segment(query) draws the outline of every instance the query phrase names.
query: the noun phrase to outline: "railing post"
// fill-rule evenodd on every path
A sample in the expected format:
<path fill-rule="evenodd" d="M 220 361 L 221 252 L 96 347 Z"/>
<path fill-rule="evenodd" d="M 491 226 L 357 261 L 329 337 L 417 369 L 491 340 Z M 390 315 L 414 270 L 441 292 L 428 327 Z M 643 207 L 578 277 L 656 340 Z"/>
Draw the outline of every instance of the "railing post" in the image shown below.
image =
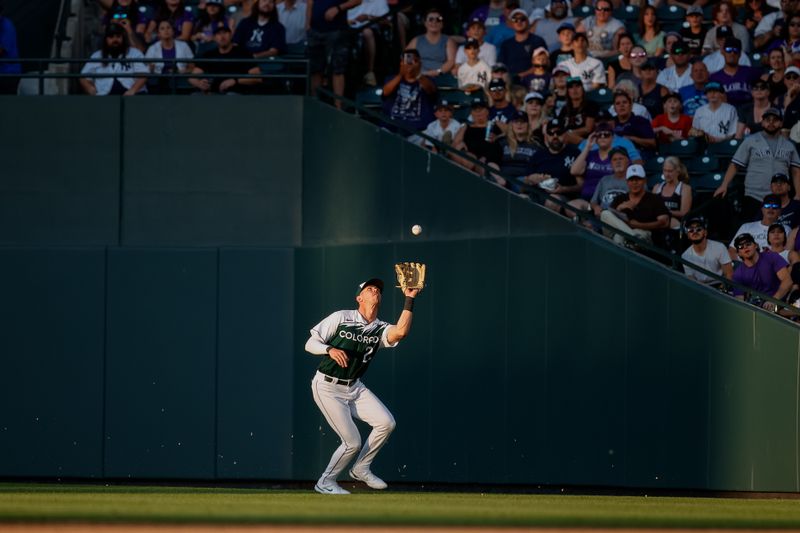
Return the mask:
<path fill-rule="evenodd" d="M 39 91 L 39 95 L 44 95 L 44 86 L 43 67 L 44 63 L 40 60 L 38 63 L 39 68 L 38 69 L 39 77 L 38 81 Z"/>

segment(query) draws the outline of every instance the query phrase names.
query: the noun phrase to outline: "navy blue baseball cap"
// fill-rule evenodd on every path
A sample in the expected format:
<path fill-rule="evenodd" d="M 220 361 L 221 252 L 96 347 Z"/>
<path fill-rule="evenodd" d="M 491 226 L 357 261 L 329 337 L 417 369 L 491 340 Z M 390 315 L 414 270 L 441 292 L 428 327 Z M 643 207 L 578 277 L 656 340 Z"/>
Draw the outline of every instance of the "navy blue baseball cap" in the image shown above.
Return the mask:
<path fill-rule="evenodd" d="M 372 278 L 358 285 L 356 296 L 360 295 L 363 290 L 369 286 L 373 286 L 377 288 L 382 294 L 384 287 L 384 283 L 381 279 L 377 278 Z"/>
<path fill-rule="evenodd" d="M 510 121 L 516 121 L 527 122 L 528 120 L 527 114 L 521 111 L 517 111 L 513 113 L 514 114 L 510 117 Z"/>
<path fill-rule="evenodd" d="M 717 82 L 712 81 L 707 83 L 706 84 L 704 90 L 706 93 L 711 91 L 724 92 L 724 91 L 721 84 Z"/>

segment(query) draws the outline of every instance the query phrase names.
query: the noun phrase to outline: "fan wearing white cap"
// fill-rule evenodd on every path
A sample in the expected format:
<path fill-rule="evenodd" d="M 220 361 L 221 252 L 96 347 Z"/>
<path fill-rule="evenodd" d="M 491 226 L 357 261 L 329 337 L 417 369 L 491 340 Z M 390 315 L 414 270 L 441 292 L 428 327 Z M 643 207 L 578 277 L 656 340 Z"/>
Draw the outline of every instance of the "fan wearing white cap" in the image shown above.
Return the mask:
<path fill-rule="evenodd" d="M 349 471 L 350 477 L 374 489 L 385 489 L 387 484 L 371 472 L 369 467 L 395 427 L 395 420 L 384 404 L 359 379 L 364 375 L 379 349 L 395 347 L 410 331 L 415 300 L 420 289 L 404 289 L 405 303 L 396 326 L 383 321 L 377 317 L 382 299 L 384 282 L 376 277 L 357 285 L 355 299 L 358 303 L 358 309 L 336 311 L 324 319 L 310 330 L 310 336 L 305 346 L 306 351 L 322 358 L 311 384 L 314 399 L 328 423 L 342 441 L 315 486 L 317 492 L 328 495 L 342 495 L 350 493 L 337 483 L 337 478 L 355 457 L 355 461 Z M 372 430 L 363 446 L 359 431 L 354 421 L 354 416 L 372 426 Z"/>
<path fill-rule="evenodd" d="M 653 232 L 667 228 L 669 224 L 669 211 L 660 197 L 646 190 L 646 174 L 642 165 L 635 164 L 629 166 L 626 175 L 628 187 L 628 192 L 617 196 L 612 202 L 610 209 L 602 211 L 600 218 L 602 222 L 625 234 L 636 237 L 647 242 L 653 242 Z M 621 234 L 604 229 L 605 236 L 612 236 L 616 243 L 625 244 L 625 238 Z"/>

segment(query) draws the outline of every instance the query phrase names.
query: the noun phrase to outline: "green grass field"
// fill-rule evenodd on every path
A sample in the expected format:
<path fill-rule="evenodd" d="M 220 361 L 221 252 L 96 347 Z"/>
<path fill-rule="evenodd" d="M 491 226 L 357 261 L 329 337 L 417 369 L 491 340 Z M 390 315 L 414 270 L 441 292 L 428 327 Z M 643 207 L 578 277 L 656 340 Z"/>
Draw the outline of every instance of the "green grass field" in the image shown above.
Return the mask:
<path fill-rule="evenodd" d="M 529 526 L 574 527 L 767 528 L 800 528 L 800 501 L 791 499 L 757 499 L 548 495 L 420 492 L 359 492 L 349 496 L 322 496 L 307 490 L 283 491 L 279 490 L 43 484 L 0 484 L 0 522 L 70 522 L 296 524 Z"/>

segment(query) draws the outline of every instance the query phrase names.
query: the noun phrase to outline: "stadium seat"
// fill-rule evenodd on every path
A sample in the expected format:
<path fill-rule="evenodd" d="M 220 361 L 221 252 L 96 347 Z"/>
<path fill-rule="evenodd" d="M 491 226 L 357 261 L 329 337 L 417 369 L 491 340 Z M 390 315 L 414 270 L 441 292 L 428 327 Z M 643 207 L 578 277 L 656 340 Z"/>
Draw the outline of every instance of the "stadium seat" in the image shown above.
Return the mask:
<path fill-rule="evenodd" d="M 469 107 L 469 105 L 475 96 L 475 93 L 468 94 L 460 90 L 452 90 L 450 91 L 441 91 L 439 96 L 442 100 L 446 100 L 450 104 L 457 108 L 464 107 L 464 106 Z"/>
<path fill-rule="evenodd" d="M 368 108 L 381 108 L 383 103 L 382 94 L 382 88 L 368 88 L 370 89 L 365 89 L 358 92 L 355 99 L 357 105 Z"/>
<path fill-rule="evenodd" d="M 298 42 L 300 43 L 287 44 L 287 51 L 284 57 L 299 58 L 306 58 L 306 42 Z"/>
<path fill-rule="evenodd" d="M 695 191 L 713 191 L 721 185 L 724 174 L 721 172 L 716 172 L 690 178 L 690 184 Z"/>
<path fill-rule="evenodd" d="M 434 78 L 435 84 L 439 90 L 446 89 L 454 89 L 458 88 L 458 82 L 456 78 L 451 74 L 440 74 Z"/>
<path fill-rule="evenodd" d="M 706 155 L 699 157 L 690 158 L 686 160 L 686 165 L 689 173 L 695 175 L 702 175 L 710 173 L 714 173 L 720 170 L 720 163 L 717 157 Z"/>
<path fill-rule="evenodd" d="M 280 62 L 276 62 L 274 57 L 271 57 L 267 60 L 259 63 L 259 68 L 261 73 L 268 74 L 274 74 L 284 72 L 286 65 Z"/>
<path fill-rule="evenodd" d="M 467 122 L 471 111 L 469 107 L 463 107 L 455 110 L 453 115 L 454 119 L 462 123 L 462 124 Z"/>
<path fill-rule="evenodd" d="M 688 139 L 683 139 L 660 145 L 658 149 L 659 154 L 663 156 L 668 156 L 672 155 L 682 157 L 696 154 L 699 150 L 699 144 L 696 138 L 690 138 Z"/>
<path fill-rule="evenodd" d="M 639 12 L 639 7 L 635 6 L 628 5 L 628 6 L 618 8 L 613 11 L 612 15 L 623 22 L 634 22 L 638 20 Z"/>
<path fill-rule="evenodd" d="M 658 172 L 651 174 L 647 173 L 647 189 L 652 191 L 653 188 L 659 183 L 664 181 L 663 173 L 659 170 Z"/>
<path fill-rule="evenodd" d="M 610 89 L 604 88 L 599 88 L 588 92 L 586 95 L 587 99 L 596 103 L 601 106 L 607 106 L 611 104 L 613 100 L 613 93 Z"/>
<path fill-rule="evenodd" d="M 666 157 L 661 156 L 654 158 L 649 158 L 645 161 L 644 166 L 645 171 L 648 176 L 656 174 L 660 175 L 662 172 L 663 163 Z"/>
<path fill-rule="evenodd" d="M 674 5 L 663 5 L 656 9 L 656 17 L 662 25 L 666 23 L 673 23 L 677 22 L 682 25 L 682 24 L 685 19 L 685 9 Z"/>
<path fill-rule="evenodd" d="M 198 42 L 196 45 L 195 56 L 200 57 L 209 52 L 213 50 L 218 49 L 216 43 L 212 41 L 213 42 Z"/>
<path fill-rule="evenodd" d="M 717 143 L 710 143 L 707 147 L 706 151 L 708 155 L 712 155 L 721 158 L 731 158 L 737 149 L 741 141 L 736 139 L 730 139 L 730 140 Z"/>

